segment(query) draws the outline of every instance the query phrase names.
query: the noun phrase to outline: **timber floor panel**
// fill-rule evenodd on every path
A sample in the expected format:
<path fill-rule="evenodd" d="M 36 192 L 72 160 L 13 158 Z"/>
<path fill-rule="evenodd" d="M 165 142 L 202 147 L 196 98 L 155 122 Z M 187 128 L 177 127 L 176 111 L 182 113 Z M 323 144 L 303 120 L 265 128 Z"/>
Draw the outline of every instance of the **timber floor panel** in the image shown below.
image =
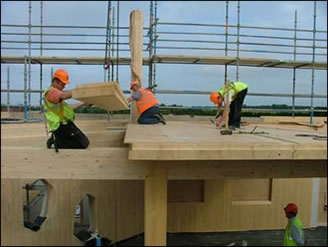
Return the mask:
<path fill-rule="evenodd" d="M 327 130 L 319 132 L 307 126 L 300 126 L 277 124 L 250 124 L 237 130 L 231 135 L 221 135 L 219 130 L 212 123 L 175 122 L 171 121 L 164 125 L 148 125 L 128 124 L 124 142 L 130 145 L 129 159 L 136 160 L 233 160 L 242 160 L 297 159 L 326 159 L 327 153 L 327 139 L 320 140 L 316 140 L 311 137 L 305 137 L 295 136 L 299 134 L 326 136 Z"/>

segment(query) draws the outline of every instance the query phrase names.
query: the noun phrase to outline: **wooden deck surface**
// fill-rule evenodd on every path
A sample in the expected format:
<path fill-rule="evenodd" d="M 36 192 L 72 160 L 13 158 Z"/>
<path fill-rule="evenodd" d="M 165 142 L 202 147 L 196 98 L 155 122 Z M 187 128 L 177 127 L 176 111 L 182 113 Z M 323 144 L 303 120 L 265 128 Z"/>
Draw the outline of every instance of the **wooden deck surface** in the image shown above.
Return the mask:
<path fill-rule="evenodd" d="M 249 125 L 236 131 L 231 135 L 221 135 L 220 130 L 210 123 L 176 122 L 167 122 L 167 125 L 147 125 L 129 124 L 125 136 L 124 143 L 130 144 L 129 159 L 134 160 L 291 160 L 326 159 L 327 155 L 327 140 L 315 140 L 311 137 L 305 137 L 295 136 L 299 134 L 317 135 L 322 136 L 327 135 L 326 131 L 318 134 L 315 130 L 307 129 L 289 125 L 275 125 L 265 124 Z M 253 134 L 246 134 L 254 130 Z"/>

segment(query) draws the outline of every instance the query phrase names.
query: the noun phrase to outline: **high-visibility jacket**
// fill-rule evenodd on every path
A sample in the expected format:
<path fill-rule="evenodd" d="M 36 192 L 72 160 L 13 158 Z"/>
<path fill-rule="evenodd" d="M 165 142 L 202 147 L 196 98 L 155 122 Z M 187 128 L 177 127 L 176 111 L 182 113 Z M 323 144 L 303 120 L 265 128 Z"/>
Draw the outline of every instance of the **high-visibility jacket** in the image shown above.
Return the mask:
<path fill-rule="evenodd" d="M 297 215 L 293 218 L 293 219 L 289 221 L 285 231 L 284 240 L 284 246 L 297 246 L 297 245 L 296 241 L 292 238 L 291 232 L 291 228 L 294 227 L 299 231 L 301 237 L 304 238 L 303 225 L 301 221 Z"/>
<path fill-rule="evenodd" d="M 154 94 L 149 90 L 144 88 L 141 88 L 137 90 L 141 93 L 141 97 L 136 102 L 138 113 L 141 114 L 148 109 L 155 105 L 159 105 L 159 101 L 155 98 Z"/>
<path fill-rule="evenodd" d="M 247 88 L 248 88 L 248 86 L 247 84 L 242 82 L 237 81 L 235 82 L 231 82 L 229 88 L 226 88 L 226 86 L 223 87 L 217 92 L 224 98 L 227 92 L 228 89 L 229 91 L 229 96 L 233 98 L 231 99 L 234 100 L 239 92 Z"/>
<path fill-rule="evenodd" d="M 51 102 L 47 100 L 46 95 L 49 90 L 53 88 L 51 86 L 44 91 L 43 97 L 45 110 L 45 116 L 49 125 L 49 127 L 51 131 L 55 131 L 60 125 L 60 123 L 65 124 L 69 121 L 73 121 L 75 119 L 75 115 L 73 109 L 63 100 L 59 103 L 56 104 Z"/>

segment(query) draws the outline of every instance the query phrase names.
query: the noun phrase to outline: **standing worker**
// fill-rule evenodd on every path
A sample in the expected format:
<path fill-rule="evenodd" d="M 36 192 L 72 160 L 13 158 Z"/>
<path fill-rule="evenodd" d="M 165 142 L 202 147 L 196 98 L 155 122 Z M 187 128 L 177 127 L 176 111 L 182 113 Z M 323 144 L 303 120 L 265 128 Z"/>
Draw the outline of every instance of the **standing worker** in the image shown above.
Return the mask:
<path fill-rule="evenodd" d="M 222 103 L 224 100 L 225 95 L 229 92 L 229 101 L 230 107 L 229 116 L 229 120 L 228 124 L 231 129 L 240 128 L 241 116 L 241 112 L 242 106 L 248 90 L 248 84 L 241 82 L 237 81 L 235 82 L 231 82 L 228 88 L 225 86 L 221 88 L 218 92 L 211 92 L 210 99 L 213 103 L 218 105 L 217 108 L 216 120 L 217 118 L 216 126 L 220 128 L 224 120 L 221 111 Z"/>
<path fill-rule="evenodd" d="M 284 246 L 303 246 L 305 243 L 304 238 L 303 225 L 300 219 L 297 215 L 298 211 L 297 205 L 293 203 L 289 203 L 284 209 L 286 217 L 288 218 L 288 223 L 285 231 L 284 240 Z"/>
<path fill-rule="evenodd" d="M 136 81 L 132 81 L 130 85 L 130 88 L 133 92 L 131 96 L 132 97 L 127 98 L 128 102 L 136 101 L 136 105 L 138 110 L 139 115 L 138 122 L 140 124 L 154 124 L 161 123 L 165 125 L 166 123 L 164 118 L 160 112 L 159 107 L 159 102 L 158 100 L 151 91 L 140 86 L 140 84 Z"/>
<path fill-rule="evenodd" d="M 57 152 L 57 148 L 69 148 L 84 149 L 88 147 L 89 143 L 88 139 L 77 126 L 73 123 L 75 116 L 73 109 L 78 109 L 76 108 L 86 105 L 83 103 L 79 103 L 68 105 L 64 100 L 72 98 L 72 90 L 62 91 L 68 83 L 69 85 L 69 76 L 67 72 L 62 69 L 58 69 L 54 74 L 52 80 L 51 86 L 45 90 L 43 97 L 44 100 L 45 114 L 48 124 L 52 133 L 51 137 L 47 140 L 47 147 L 51 148 L 52 144 L 54 144 Z"/>

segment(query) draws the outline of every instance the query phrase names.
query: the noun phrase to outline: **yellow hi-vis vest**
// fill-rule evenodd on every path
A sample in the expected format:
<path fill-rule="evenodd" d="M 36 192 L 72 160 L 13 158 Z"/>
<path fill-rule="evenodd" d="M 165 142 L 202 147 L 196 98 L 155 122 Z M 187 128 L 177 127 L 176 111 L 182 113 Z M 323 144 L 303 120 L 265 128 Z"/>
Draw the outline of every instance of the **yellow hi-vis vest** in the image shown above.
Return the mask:
<path fill-rule="evenodd" d="M 51 131 L 55 131 L 60 125 L 60 123 L 65 124 L 69 121 L 73 121 L 75 119 L 75 115 L 73 109 L 63 100 L 59 103 L 56 104 L 51 102 L 47 100 L 46 95 L 49 90 L 53 88 L 54 87 L 49 87 L 44 91 L 43 98 L 45 110 L 45 116 L 49 125 Z"/>
<path fill-rule="evenodd" d="M 303 233 L 304 235 L 303 229 L 303 225 L 301 221 L 298 216 L 296 216 L 290 221 L 289 221 L 285 231 L 284 240 L 284 246 L 297 246 L 297 244 L 295 240 L 293 240 L 291 233 L 291 229 L 294 225 L 299 232 L 301 237 L 303 238 L 304 237 Z"/>
<path fill-rule="evenodd" d="M 247 88 L 248 88 L 248 86 L 247 84 L 242 82 L 237 81 L 235 82 L 231 82 L 229 87 L 228 89 L 224 86 L 217 92 L 224 98 L 227 92 L 227 90 L 229 90 L 229 95 L 231 95 L 232 99 L 233 100 L 234 100 L 239 92 Z"/>

